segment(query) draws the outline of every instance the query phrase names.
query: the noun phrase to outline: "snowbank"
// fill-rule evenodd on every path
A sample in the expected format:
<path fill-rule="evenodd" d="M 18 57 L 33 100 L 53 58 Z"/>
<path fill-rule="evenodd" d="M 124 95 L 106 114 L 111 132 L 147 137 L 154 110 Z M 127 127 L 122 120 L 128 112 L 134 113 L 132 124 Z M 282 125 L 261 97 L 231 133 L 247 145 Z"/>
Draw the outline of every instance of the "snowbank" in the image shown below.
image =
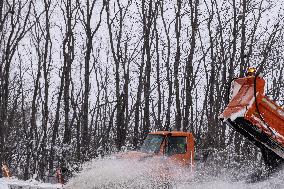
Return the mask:
<path fill-rule="evenodd" d="M 0 179 L 0 189 L 8 189 L 8 186 L 6 182 L 1 178 Z"/>
<path fill-rule="evenodd" d="M 8 185 L 9 186 L 15 188 L 15 189 L 19 188 L 30 189 L 61 189 L 63 185 L 59 184 L 42 183 L 35 180 L 29 180 L 27 181 L 19 180 L 15 178 L 3 178 L 1 179 L 0 180 L 0 189 L 9 189 Z"/>

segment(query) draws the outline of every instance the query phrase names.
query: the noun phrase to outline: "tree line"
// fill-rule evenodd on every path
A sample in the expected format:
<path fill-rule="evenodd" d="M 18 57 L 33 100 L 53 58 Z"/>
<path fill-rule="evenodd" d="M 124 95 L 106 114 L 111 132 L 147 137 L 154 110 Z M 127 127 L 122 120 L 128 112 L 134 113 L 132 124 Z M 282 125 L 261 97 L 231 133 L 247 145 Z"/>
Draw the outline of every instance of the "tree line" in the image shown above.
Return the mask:
<path fill-rule="evenodd" d="M 148 132 L 156 130 L 179 130 L 193 132 L 196 139 L 196 152 L 202 152 L 205 157 L 213 150 L 224 150 L 234 156 L 233 161 L 239 161 L 243 155 L 254 160 L 260 152 L 238 134 L 223 124 L 218 117 L 228 102 L 230 82 L 234 77 L 243 76 L 247 67 L 263 65 L 264 76 L 267 80 L 267 94 L 274 100 L 283 105 L 283 96 L 281 92 L 283 88 L 283 30 L 282 13 L 276 1 L 258 0 L 231 0 L 227 1 L 209 0 L 177 0 L 168 2 L 161 0 L 61 0 L 57 2 L 49 0 L 2 0 L 0 4 L 0 152 L 0 161 L 9 164 L 13 173 L 26 180 L 36 175 L 38 179 L 44 179 L 48 174 L 52 174 L 57 166 L 63 164 L 71 169 L 75 166 L 98 156 L 122 150 L 126 147 L 138 148 Z"/>

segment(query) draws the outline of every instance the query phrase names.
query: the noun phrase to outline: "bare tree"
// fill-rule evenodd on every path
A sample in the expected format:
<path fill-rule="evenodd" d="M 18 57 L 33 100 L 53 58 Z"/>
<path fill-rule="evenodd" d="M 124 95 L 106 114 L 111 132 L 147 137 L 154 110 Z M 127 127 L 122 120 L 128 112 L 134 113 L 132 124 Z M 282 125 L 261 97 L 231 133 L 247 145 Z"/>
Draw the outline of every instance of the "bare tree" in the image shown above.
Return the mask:
<path fill-rule="evenodd" d="M 29 21 L 31 10 L 31 1 L 28 0 L 23 2 L 14 0 L 12 1 L 1 1 L 0 7 L 1 21 L 0 25 L 1 39 L 1 51 L 0 74 L 0 81 L 1 79 L 0 88 L 0 110 L 1 108 L 0 117 L 0 128 L 1 132 L 0 137 L 0 151 L 1 149 L 0 161 L 3 161 L 4 159 L 3 155 L 5 150 L 4 145 L 5 137 L 9 135 L 7 122 L 9 97 L 10 71 L 15 53 L 21 41 L 32 27 Z"/>
<path fill-rule="evenodd" d="M 168 27 L 165 19 L 164 14 L 164 1 L 161 1 L 160 4 L 161 16 L 163 24 L 163 28 L 165 32 L 166 38 L 166 42 L 165 46 L 166 50 L 166 57 L 164 61 L 167 72 L 167 76 L 168 92 L 167 105 L 166 116 L 166 120 L 164 128 L 165 130 L 169 130 L 171 121 L 171 110 L 172 104 L 173 88 L 172 75 L 172 71 L 170 62 L 171 52 L 171 44 L 169 32 L 170 28 L 170 24 Z"/>
<path fill-rule="evenodd" d="M 91 55 L 93 48 L 93 39 L 99 28 L 101 24 L 101 19 L 104 8 L 104 3 L 103 5 L 98 13 L 99 17 L 99 20 L 93 29 L 91 21 L 94 15 L 95 9 L 98 5 L 97 6 L 98 2 L 97 0 L 87 0 L 85 6 L 83 6 L 81 2 L 77 1 L 81 15 L 82 19 L 81 19 L 84 29 L 84 31 L 86 35 L 86 39 L 85 44 L 86 46 L 84 68 L 84 90 L 83 94 L 82 115 L 82 152 L 83 156 L 87 156 L 89 145 L 89 134 L 88 130 L 89 122 L 89 105 L 90 83 L 90 73 Z M 82 157 L 85 158 L 87 157 Z"/>
<path fill-rule="evenodd" d="M 182 24 L 181 23 L 181 12 L 180 14 L 181 8 L 181 1 L 177 0 L 177 6 L 175 18 L 175 26 L 176 44 L 176 49 L 174 67 L 174 79 L 175 97 L 176 110 L 175 119 L 175 128 L 176 130 L 180 130 L 181 128 L 181 124 L 182 118 L 181 111 L 180 92 L 179 73 L 179 69 L 181 57 L 181 47 L 180 43 L 181 31 Z"/>
<path fill-rule="evenodd" d="M 196 79 L 196 75 L 194 75 L 194 65 L 193 61 L 196 45 L 196 35 L 198 27 L 198 17 L 199 13 L 198 12 L 199 0 L 194 1 L 196 2 L 190 1 L 189 2 L 190 9 L 191 25 L 190 51 L 187 58 L 185 70 L 185 98 L 185 102 L 183 124 L 183 130 L 186 131 L 189 129 L 189 124 L 192 124 L 191 125 L 190 130 L 193 131 L 193 101 L 192 94 Z M 192 123 L 188 122 L 190 117 L 191 122 Z M 191 111 L 191 117 L 189 114 Z"/>
<path fill-rule="evenodd" d="M 64 125 L 65 129 L 64 132 L 63 143 L 66 144 L 70 144 L 71 140 L 71 126 L 69 125 L 70 121 L 69 115 L 70 111 L 70 92 L 71 74 L 71 69 L 74 58 L 74 45 L 75 41 L 74 32 L 74 27 L 77 23 L 72 23 L 73 18 L 74 19 L 76 12 L 76 8 L 73 8 L 72 0 L 67 0 L 69 1 L 64 2 L 64 6 L 65 12 L 64 10 L 65 20 L 65 35 L 63 41 L 63 56 L 64 60 L 63 67 L 64 89 L 63 88 L 64 93 L 63 97 L 64 101 L 64 119 L 65 117 Z"/>

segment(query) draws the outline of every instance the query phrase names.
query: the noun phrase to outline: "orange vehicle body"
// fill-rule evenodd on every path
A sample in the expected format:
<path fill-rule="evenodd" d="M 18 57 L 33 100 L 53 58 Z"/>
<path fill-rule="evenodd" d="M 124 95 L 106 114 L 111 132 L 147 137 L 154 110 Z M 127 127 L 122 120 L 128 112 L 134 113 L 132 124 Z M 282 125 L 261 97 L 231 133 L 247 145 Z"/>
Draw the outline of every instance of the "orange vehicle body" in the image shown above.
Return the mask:
<path fill-rule="evenodd" d="M 159 131 L 157 132 L 153 132 L 149 134 L 153 134 L 167 136 L 170 134 L 173 137 L 177 136 L 186 137 L 187 144 L 186 147 L 186 152 L 183 154 L 174 154 L 170 156 L 168 158 L 179 164 L 185 166 L 189 166 L 189 165 L 193 166 L 194 164 L 194 139 L 193 134 L 189 132 L 185 132 L 173 131 L 172 132 L 166 131 Z M 165 154 L 166 142 L 166 140 L 164 140 L 157 155 L 161 156 Z"/>
<path fill-rule="evenodd" d="M 277 164 L 283 161 L 284 155 L 284 109 L 268 98 L 264 93 L 265 85 L 265 81 L 263 78 L 256 76 L 248 76 L 250 77 L 239 78 L 234 80 L 231 100 L 221 115 L 220 118 L 230 125 L 261 149 L 268 164 L 272 162 Z"/>
<path fill-rule="evenodd" d="M 193 134 L 189 132 L 169 131 L 159 131 L 155 132 L 152 132 L 147 135 L 156 135 L 163 136 L 164 138 L 157 152 L 155 153 L 147 153 L 139 151 L 135 151 L 127 152 L 123 154 L 120 155 L 120 157 L 132 159 L 138 159 L 142 160 L 146 158 L 153 158 L 166 157 L 167 161 L 162 161 L 171 164 L 176 164 L 185 167 L 191 166 L 192 168 L 194 165 L 194 139 Z M 170 155 L 167 155 L 166 151 L 167 145 L 167 138 L 169 137 L 186 137 L 186 148 L 185 153 L 178 153 Z"/>

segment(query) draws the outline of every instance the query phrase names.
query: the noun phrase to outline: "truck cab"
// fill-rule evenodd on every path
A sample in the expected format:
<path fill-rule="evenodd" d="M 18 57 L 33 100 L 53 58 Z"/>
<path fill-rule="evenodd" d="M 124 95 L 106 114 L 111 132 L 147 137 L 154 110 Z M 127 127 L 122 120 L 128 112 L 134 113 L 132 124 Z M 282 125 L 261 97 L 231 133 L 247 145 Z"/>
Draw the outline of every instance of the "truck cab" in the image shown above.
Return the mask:
<path fill-rule="evenodd" d="M 183 166 L 193 166 L 194 164 L 194 138 L 192 134 L 193 133 L 188 132 L 172 131 L 173 132 L 167 131 L 159 131 L 157 132 L 153 132 L 148 134 L 142 145 L 140 149 L 140 152 L 148 154 L 152 154 L 154 156 L 164 156 L 168 158 L 169 160 L 179 164 Z"/>

